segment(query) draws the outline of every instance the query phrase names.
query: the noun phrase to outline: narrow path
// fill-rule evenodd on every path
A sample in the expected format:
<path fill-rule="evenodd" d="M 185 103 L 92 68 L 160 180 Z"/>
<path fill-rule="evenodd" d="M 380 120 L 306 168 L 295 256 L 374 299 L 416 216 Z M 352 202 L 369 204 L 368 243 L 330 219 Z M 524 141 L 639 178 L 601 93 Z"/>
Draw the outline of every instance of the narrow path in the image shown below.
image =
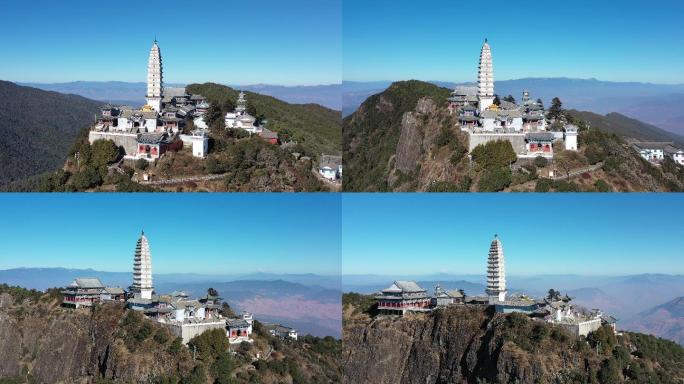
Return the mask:
<path fill-rule="evenodd" d="M 146 185 L 165 185 L 180 184 L 188 182 L 215 180 L 221 179 L 227 176 L 228 173 L 222 173 L 224 174 L 219 174 L 196 176 L 192 176 L 176 178 L 164 179 L 149 181 L 138 181 L 139 184 Z"/>
<path fill-rule="evenodd" d="M 555 180 L 568 179 L 582 174 L 583 173 L 589 172 L 593 172 L 599 169 L 603 166 L 603 162 L 600 162 L 596 164 L 588 167 L 587 167 L 571 171 L 568 175 L 561 171 L 559 172 L 557 169 L 557 173 L 561 173 L 563 175 L 559 176 L 555 176 L 551 179 Z"/>
<path fill-rule="evenodd" d="M 274 349 L 273 348 L 270 344 L 269 346 L 269 350 L 268 353 L 264 356 L 264 360 L 268 360 L 270 357 Z"/>

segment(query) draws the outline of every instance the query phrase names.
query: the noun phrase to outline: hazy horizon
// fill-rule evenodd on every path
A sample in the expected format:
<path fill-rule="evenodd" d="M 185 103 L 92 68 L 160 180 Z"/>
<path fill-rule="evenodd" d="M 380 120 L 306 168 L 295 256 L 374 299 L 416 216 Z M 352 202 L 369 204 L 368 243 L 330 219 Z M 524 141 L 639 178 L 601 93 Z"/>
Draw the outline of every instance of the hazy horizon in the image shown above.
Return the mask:
<path fill-rule="evenodd" d="M 264 270 L 253 270 L 237 273 L 222 273 L 200 272 L 164 272 L 160 273 L 153 271 L 153 275 L 193 275 L 223 277 L 239 277 L 247 275 L 255 275 L 259 274 L 279 276 L 293 276 L 308 275 L 320 277 L 338 277 L 341 275 L 331 274 L 327 274 L 307 272 L 297 273 L 283 273 Z M 0 268 L 0 271 L 23 270 L 53 270 L 57 269 L 66 270 L 90 270 L 94 272 L 109 273 L 133 273 L 131 267 L 127 270 L 102 270 L 89 267 L 72 267 L 72 268 L 56 266 L 41 266 L 31 267 L 17 266 L 19 267 L 4 268 Z"/>
<path fill-rule="evenodd" d="M 528 77 L 518 77 L 503 79 L 495 79 L 495 82 L 506 81 L 535 80 L 569 80 L 590 81 L 594 81 L 606 83 L 630 83 L 648 85 L 680 86 L 684 86 L 684 82 L 672 83 L 660 83 L 644 81 L 631 81 L 627 80 L 623 81 L 605 80 L 593 77 L 587 77 L 583 78 L 579 77 L 557 76 L 548 77 L 542 76 L 532 76 Z M 477 83 L 477 79 L 466 81 L 456 81 L 440 79 L 427 79 L 405 78 L 391 80 L 387 79 L 381 80 L 356 80 L 344 79 L 341 84 L 348 83 L 392 83 L 402 81 L 417 80 L 430 83 L 443 83 L 466 84 L 473 84 L 475 87 Z"/>
<path fill-rule="evenodd" d="M 680 69 L 684 64 L 684 55 L 680 42 L 684 32 L 678 16 L 684 12 L 684 3 L 672 1 L 661 1 L 658 6 L 634 0 L 626 0 L 617 11 L 613 3 L 582 0 L 569 3 L 490 1 L 486 3 L 438 0 L 423 2 L 382 0 L 371 2 L 360 0 L 347 0 L 343 7 L 343 79 L 372 81 L 386 78 L 445 79 L 456 82 L 476 81 L 479 55 L 483 42 L 488 39 L 492 52 L 495 80 L 534 77 L 601 78 L 612 81 L 634 81 L 673 84 L 684 83 L 684 75 Z M 640 29 L 646 14 L 657 15 L 659 22 Z"/>
<path fill-rule="evenodd" d="M 41 82 L 23 81 L 5 80 L 20 84 L 55 85 L 61 85 L 77 83 L 112 83 L 137 84 L 146 85 L 146 81 L 133 81 L 111 80 L 78 80 L 59 82 Z M 245 83 L 241 84 L 233 83 L 220 83 L 214 82 L 218 84 L 230 86 L 245 86 L 252 87 L 261 86 L 284 87 L 292 88 L 297 87 L 320 87 L 341 85 L 343 82 L 335 83 L 305 84 L 293 84 L 289 85 L 273 83 Z M 185 86 L 198 82 L 189 82 L 185 83 L 173 82 L 165 82 L 165 88 L 173 88 L 176 86 Z"/>

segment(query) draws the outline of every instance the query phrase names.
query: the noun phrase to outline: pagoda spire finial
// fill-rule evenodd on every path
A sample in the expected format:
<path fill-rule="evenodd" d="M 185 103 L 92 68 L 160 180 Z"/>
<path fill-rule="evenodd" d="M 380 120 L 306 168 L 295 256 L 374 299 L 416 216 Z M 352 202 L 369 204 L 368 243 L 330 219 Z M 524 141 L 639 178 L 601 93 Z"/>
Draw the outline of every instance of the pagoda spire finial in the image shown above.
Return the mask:
<path fill-rule="evenodd" d="M 488 41 L 488 38 L 485 38 L 485 43 L 489 42 Z"/>
<path fill-rule="evenodd" d="M 141 231 L 141 236 L 144 236 L 144 228 L 142 228 Z"/>

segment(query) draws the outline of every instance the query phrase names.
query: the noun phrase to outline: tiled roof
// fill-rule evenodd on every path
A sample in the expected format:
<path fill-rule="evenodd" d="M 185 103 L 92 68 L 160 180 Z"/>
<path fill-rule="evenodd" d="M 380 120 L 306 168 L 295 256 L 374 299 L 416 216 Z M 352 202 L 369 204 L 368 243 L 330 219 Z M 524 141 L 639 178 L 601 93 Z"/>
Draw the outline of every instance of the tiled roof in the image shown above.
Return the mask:
<path fill-rule="evenodd" d="M 125 292 L 123 288 L 117 287 L 106 287 L 105 290 L 107 293 L 112 294 L 124 294 Z"/>
<path fill-rule="evenodd" d="M 139 135 L 137 142 L 141 144 L 159 144 L 164 138 L 164 134 L 162 133 L 144 133 Z"/>
<path fill-rule="evenodd" d="M 249 323 L 246 320 L 242 319 L 227 319 L 226 322 L 227 326 L 233 328 L 233 327 L 237 328 L 244 327 L 249 327 Z"/>
<path fill-rule="evenodd" d="M 263 128 L 261 133 L 260 131 L 259 135 L 264 139 L 276 139 L 278 138 L 278 134 L 276 132 Z"/>
<path fill-rule="evenodd" d="M 632 145 L 640 149 L 656 149 L 663 150 L 668 146 L 672 146 L 673 142 L 636 142 Z"/>
<path fill-rule="evenodd" d="M 530 132 L 525 135 L 525 139 L 529 141 L 552 141 L 554 140 L 554 136 L 552 132 Z"/>
<path fill-rule="evenodd" d="M 320 168 L 329 167 L 333 169 L 335 169 L 340 165 L 342 164 L 342 157 L 340 156 L 327 155 L 323 154 L 320 158 L 319 165 Z"/>
<path fill-rule="evenodd" d="M 80 288 L 103 288 L 105 287 L 103 283 L 97 278 L 76 278 L 73 282 Z"/>
<path fill-rule="evenodd" d="M 426 292 L 426 290 L 418 285 L 415 281 L 395 281 L 388 289 L 382 291 L 384 292 L 398 292 L 409 293 Z"/>
<path fill-rule="evenodd" d="M 475 96 L 477 93 L 477 87 L 475 86 L 457 86 L 452 93 L 452 95 Z"/>

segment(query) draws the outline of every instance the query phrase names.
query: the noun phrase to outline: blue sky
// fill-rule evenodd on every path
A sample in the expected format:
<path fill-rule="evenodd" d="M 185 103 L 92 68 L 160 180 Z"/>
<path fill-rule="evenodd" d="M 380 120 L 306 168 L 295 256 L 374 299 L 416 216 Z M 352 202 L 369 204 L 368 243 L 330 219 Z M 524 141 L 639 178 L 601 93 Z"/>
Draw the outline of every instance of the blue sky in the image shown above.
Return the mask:
<path fill-rule="evenodd" d="M 495 79 L 503 80 L 530 77 L 554 77 L 595 78 L 612 81 L 636 81 L 660 83 L 684 83 L 684 24 L 681 19 L 684 12 L 684 2 L 677 0 L 642 1 L 638 0 L 610 1 L 583 0 L 563 1 L 530 1 L 491 0 L 485 1 L 415 0 L 345 0 L 343 10 L 343 42 L 344 80 L 360 81 L 409 79 L 453 81 L 475 81 L 480 50 L 484 39 L 488 37 L 492 50 Z"/>
<path fill-rule="evenodd" d="M 135 244 L 143 227 L 150 242 L 155 273 L 170 273 L 191 272 L 211 274 L 236 274 L 254 272 L 340 274 L 340 194 L 244 194 L 0 194 L 0 231 L 3 241 L 0 250 L 0 269 L 20 267 L 47 267 L 90 268 L 106 271 L 129 271 L 132 267 Z"/>
<path fill-rule="evenodd" d="M 681 242 L 684 212 L 684 195 L 678 194 L 395 194 L 344 194 L 342 201 L 342 244 L 342 274 L 420 275 L 438 273 L 467 274 L 484 274 L 489 247 L 494 234 L 498 233 L 504 245 L 507 273 L 515 275 L 555 274 L 616 275 L 650 273 L 684 274 L 684 250 Z"/>
<path fill-rule="evenodd" d="M 0 63 L 0 79 L 18 82 L 63 82 L 79 80 L 100 81 L 146 81 L 147 56 L 156 34 L 164 62 L 165 80 L 172 83 L 213 82 L 237 84 L 257 84 L 305 85 L 339 83 L 341 78 L 341 0 L 274 0 L 208 1 L 194 2 L 170 0 L 160 1 L 66 1 L 39 0 L 35 1 L 4 1 L 0 15 L 0 43 L 3 53 Z"/>

